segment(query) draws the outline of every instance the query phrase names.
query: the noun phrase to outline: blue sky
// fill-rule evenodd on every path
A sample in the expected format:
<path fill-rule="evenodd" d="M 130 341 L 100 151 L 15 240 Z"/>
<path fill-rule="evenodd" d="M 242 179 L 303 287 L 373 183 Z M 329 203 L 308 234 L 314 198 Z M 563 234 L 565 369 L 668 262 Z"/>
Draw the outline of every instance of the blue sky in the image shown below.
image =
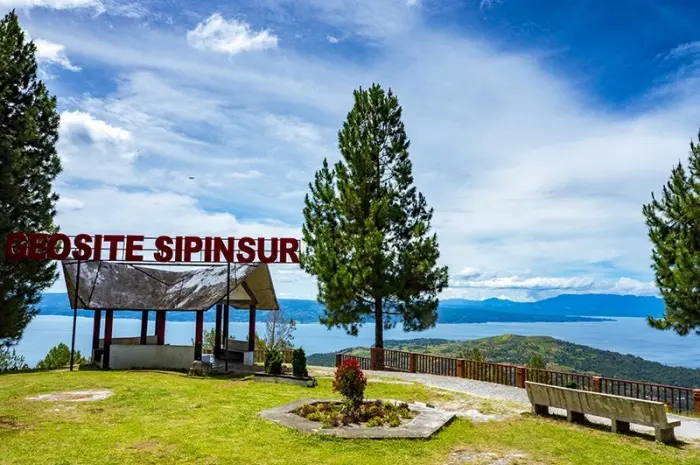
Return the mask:
<path fill-rule="evenodd" d="M 59 149 L 65 168 L 55 188 L 61 195 L 58 222 L 65 232 L 221 235 L 300 235 L 302 196 L 324 157 L 337 160 L 336 134 L 352 104 L 352 89 L 378 82 L 398 93 L 412 149 L 416 183 L 435 210 L 433 225 L 439 236 L 443 263 L 451 268 L 451 285 L 443 297 L 537 299 L 562 293 L 589 292 L 655 294 L 648 242 L 641 207 L 665 182 L 675 161 L 687 158 L 689 142 L 700 126 L 700 4 L 693 1 L 620 0 L 616 2 L 520 0 L 259 0 L 254 2 L 69 0 L 0 0 L 3 9 L 17 8 L 22 26 L 38 45 L 41 73 L 59 100 L 62 122 Z M 288 265 L 273 270 L 278 292 L 283 297 L 314 298 L 315 281 Z"/>

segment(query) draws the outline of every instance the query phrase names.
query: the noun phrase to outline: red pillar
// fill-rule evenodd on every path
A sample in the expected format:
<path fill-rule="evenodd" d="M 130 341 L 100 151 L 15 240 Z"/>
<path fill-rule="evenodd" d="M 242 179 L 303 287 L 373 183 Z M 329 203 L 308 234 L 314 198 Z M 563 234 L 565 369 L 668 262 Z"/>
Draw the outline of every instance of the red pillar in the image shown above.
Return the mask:
<path fill-rule="evenodd" d="M 157 317 L 156 323 L 157 323 L 156 329 L 157 343 L 159 345 L 164 345 L 165 336 L 166 320 L 166 311 L 159 311 L 156 313 Z"/>
<path fill-rule="evenodd" d="M 146 310 L 142 311 L 141 325 L 140 344 L 142 345 L 146 345 L 147 343 L 147 339 L 148 317 L 148 312 L 149 311 Z"/>
<path fill-rule="evenodd" d="M 99 349 L 99 340 L 101 324 L 101 310 L 95 310 L 94 315 L 93 334 L 92 347 L 93 351 Z"/>
<path fill-rule="evenodd" d="M 203 323 L 204 311 L 199 310 L 196 312 L 195 343 L 195 360 L 201 361 L 202 357 L 202 350 L 203 346 L 202 342 L 203 336 Z"/>
<path fill-rule="evenodd" d="M 516 387 L 519 388 L 524 389 L 526 386 L 527 375 L 526 368 L 524 367 L 519 366 L 517 367 L 516 368 Z"/>
<path fill-rule="evenodd" d="M 109 361 L 110 349 L 112 340 L 113 322 L 113 310 L 106 310 L 105 324 L 104 347 L 102 359 L 102 365 L 103 369 L 109 369 Z"/>
<path fill-rule="evenodd" d="M 248 346 L 248 351 L 255 351 L 255 333 L 256 311 L 256 306 L 252 303 L 249 308 L 249 323 Z"/>
<path fill-rule="evenodd" d="M 221 346 L 222 316 L 223 311 L 222 304 L 217 304 L 216 307 L 215 337 L 214 348 L 214 356 L 217 357 L 219 356 Z"/>

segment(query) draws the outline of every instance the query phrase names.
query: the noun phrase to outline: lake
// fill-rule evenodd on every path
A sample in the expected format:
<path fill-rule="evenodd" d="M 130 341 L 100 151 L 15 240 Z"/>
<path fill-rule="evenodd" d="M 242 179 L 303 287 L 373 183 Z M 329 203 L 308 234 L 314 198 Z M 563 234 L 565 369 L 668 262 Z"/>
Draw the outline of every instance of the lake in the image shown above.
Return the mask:
<path fill-rule="evenodd" d="M 671 332 L 658 331 L 649 327 L 644 318 L 615 318 L 614 321 L 563 323 L 489 323 L 467 324 L 439 324 L 435 328 L 419 333 L 406 333 L 399 329 L 385 331 L 385 339 L 439 338 L 457 340 L 466 340 L 506 334 L 514 334 L 530 336 L 551 336 L 555 338 L 600 349 L 635 355 L 645 359 L 673 366 L 700 368 L 700 336 L 681 337 Z M 52 347 L 62 342 L 70 347 L 72 317 L 39 315 L 28 326 L 17 350 L 32 368 Z M 307 354 L 331 352 L 353 346 L 369 346 L 373 343 L 374 325 L 364 325 L 357 337 L 352 337 L 337 329 L 329 330 L 318 324 L 298 324 L 294 336 L 294 345 L 303 347 Z M 167 321 L 165 344 L 192 344 L 195 322 L 175 322 Z M 77 321 L 76 348 L 86 355 L 90 354 L 93 323 L 92 318 L 79 317 Z M 114 319 L 114 337 L 138 336 L 140 332 L 140 319 Z M 248 323 L 230 323 L 231 336 L 244 341 L 248 331 Z M 256 328 L 260 334 L 264 333 L 264 323 L 259 323 Z M 149 321 L 149 334 L 154 334 L 154 321 Z M 214 323 L 204 323 L 205 330 L 212 328 Z"/>

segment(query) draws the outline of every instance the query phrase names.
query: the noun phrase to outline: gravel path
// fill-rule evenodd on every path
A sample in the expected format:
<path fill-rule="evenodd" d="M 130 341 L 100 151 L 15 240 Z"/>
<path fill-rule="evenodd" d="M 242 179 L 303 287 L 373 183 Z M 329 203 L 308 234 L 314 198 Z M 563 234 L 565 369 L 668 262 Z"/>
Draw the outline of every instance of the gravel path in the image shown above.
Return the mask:
<path fill-rule="evenodd" d="M 479 397 L 521 403 L 525 409 L 530 409 L 530 404 L 525 390 L 513 387 L 490 383 L 466 379 L 426 374 L 395 372 L 386 372 L 365 370 L 366 375 L 371 378 L 393 378 L 405 381 L 421 383 L 431 387 L 459 392 Z M 695 440 L 700 439 L 700 420 L 692 418 L 669 414 L 667 418 L 671 421 L 681 420 L 681 426 L 675 428 L 675 433 L 678 439 Z M 646 434 L 654 434 L 653 428 L 636 425 L 630 425 L 633 431 Z M 587 415 L 586 418 L 593 423 L 610 426 L 610 420 L 603 418 Z M 334 369 L 327 367 L 312 367 L 319 375 L 324 374 L 332 375 Z M 550 408 L 550 413 L 566 417 L 566 411 Z"/>

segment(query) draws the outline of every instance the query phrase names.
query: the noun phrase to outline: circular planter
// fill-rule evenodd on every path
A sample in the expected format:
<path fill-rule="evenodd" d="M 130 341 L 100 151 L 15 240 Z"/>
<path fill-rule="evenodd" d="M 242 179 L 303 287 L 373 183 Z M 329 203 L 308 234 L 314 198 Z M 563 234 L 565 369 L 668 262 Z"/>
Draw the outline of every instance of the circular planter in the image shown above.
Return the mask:
<path fill-rule="evenodd" d="M 409 404 L 409 409 L 417 415 L 409 422 L 397 427 L 369 427 L 345 426 L 333 428 L 323 428 L 319 422 L 312 421 L 295 414 L 296 410 L 306 404 L 322 403 L 336 401 L 316 399 L 305 399 L 267 410 L 260 413 L 263 418 L 299 431 L 322 435 L 335 436 L 340 438 L 357 439 L 428 439 L 449 423 L 455 418 L 455 414 L 451 412 L 446 412 L 418 404 Z M 383 400 L 386 402 L 399 403 L 393 400 Z"/>

